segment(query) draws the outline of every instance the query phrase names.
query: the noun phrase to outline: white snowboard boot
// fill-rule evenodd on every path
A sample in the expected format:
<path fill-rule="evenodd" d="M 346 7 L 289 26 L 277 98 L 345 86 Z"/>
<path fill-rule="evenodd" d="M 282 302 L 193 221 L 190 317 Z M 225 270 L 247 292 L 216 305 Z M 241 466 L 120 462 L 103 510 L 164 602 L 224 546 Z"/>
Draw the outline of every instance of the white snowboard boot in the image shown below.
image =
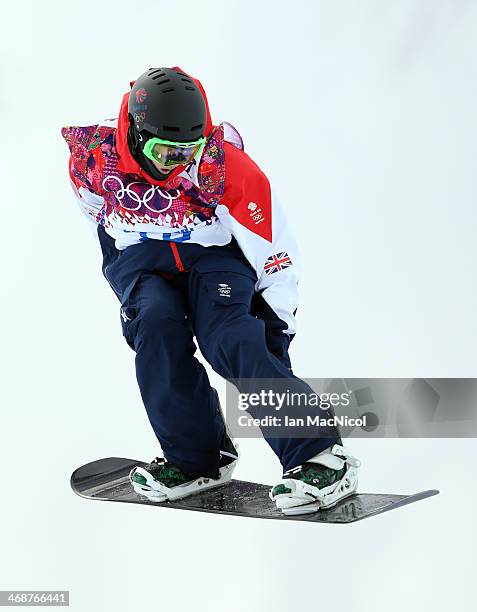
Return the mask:
<path fill-rule="evenodd" d="M 230 481 L 238 460 L 237 446 L 227 435 L 225 447 L 220 453 L 220 459 L 216 477 L 197 477 L 186 474 L 178 467 L 173 465 L 163 458 L 157 458 L 143 467 L 138 466 L 133 468 L 130 473 L 129 478 L 135 492 L 146 497 L 151 501 L 158 502 L 181 499 L 190 495 L 220 486 Z"/>
<path fill-rule="evenodd" d="M 273 487 L 270 492 L 270 497 L 284 514 L 293 515 L 313 513 L 321 509 L 329 509 L 339 501 L 353 494 L 357 490 L 358 478 L 357 469 L 360 465 L 359 460 L 350 455 L 342 446 L 335 444 L 334 446 L 320 453 L 301 465 L 284 473 L 281 482 Z"/>

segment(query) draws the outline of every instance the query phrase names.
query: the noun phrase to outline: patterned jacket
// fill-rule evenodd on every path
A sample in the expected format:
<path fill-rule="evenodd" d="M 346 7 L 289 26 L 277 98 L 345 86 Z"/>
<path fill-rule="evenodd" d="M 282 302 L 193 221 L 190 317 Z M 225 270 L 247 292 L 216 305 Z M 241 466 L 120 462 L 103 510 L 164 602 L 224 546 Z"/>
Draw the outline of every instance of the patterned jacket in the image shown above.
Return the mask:
<path fill-rule="evenodd" d="M 201 155 L 182 171 L 174 172 L 164 181 L 157 181 L 143 170 L 131 155 L 127 143 L 127 112 L 129 92 L 123 98 L 118 119 L 108 119 L 89 126 L 63 127 L 62 134 L 70 148 L 69 173 L 78 204 L 96 232 L 97 225 L 102 225 L 107 233 L 115 239 L 116 248 L 122 249 L 145 240 L 158 239 L 173 242 L 191 242 L 205 245 L 225 245 L 234 237 L 257 275 L 256 289 L 282 322 L 284 333 L 292 337 L 296 332 L 295 315 L 298 304 L 299 253 L 297 244 L 291 232 L 283 209 L 265 174 L 245 152 L 240 134 L 226 121 L 214 127 L 207 107 L 206 145 Z M 206 94 L 198 80 L 194 79 L 206 99 Z"/>

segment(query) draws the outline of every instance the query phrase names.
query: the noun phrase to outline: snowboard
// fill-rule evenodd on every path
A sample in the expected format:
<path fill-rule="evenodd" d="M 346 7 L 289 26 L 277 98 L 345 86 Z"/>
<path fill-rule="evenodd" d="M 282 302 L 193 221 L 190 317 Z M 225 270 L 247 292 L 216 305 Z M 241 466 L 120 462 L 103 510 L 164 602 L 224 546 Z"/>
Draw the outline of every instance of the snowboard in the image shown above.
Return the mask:
<path fill-rule="evenodd" d="M 157 503 L 135 493 L 128 479 L 129 472 L 133 467 L 146 465 L 147 463 L 127 458 L 112 457 L 102 459 L 86 464 L 74 471 L 71 477 L 71 486 L 74 492 L 82 498 L 156 506 L 160 508 L 171 508 L 235 516 L 319 523 L 344 524 L 351 523 L 395 509 L 438 494 L 438 490 L 428 490 L 410 495 L 357 493 L 339 502 L 335 507 L 306 515 L 286 516 L 278 510 L 268 496 L 271 486 L 240 480 L 232 480 L 217 488 L 199 492 L 180 500 Z"/>

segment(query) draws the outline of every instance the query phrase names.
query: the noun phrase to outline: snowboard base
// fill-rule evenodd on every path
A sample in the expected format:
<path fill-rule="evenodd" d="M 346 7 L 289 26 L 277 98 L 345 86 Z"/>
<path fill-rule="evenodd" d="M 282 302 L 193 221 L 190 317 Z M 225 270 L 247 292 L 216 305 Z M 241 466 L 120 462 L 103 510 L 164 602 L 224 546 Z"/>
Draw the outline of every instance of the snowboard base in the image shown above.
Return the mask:
<path fill-rule="evenodd" d="M 247 481 L 235 480 L 216 488 L 194 494 L 184 499 L 170 502 L 155 503 L 142 496 L 135 493 L 128 479 L 129 472 L 133 467 L 147 464 L 133 459 L 111 457 L 89 463 L 75 470 L 71 477 L 71 486 L 75 493 L 84 498 L 155 506 L 159 507 L 247 517 L 325 523 L 351 523 L 407 505 L 438 494 L 438 490 L 429 490 L 410 495 L 358 493 L 341 501 L 333 508 L 306 515 L 288 516 L 282 514 L 268 496 L 270 486 Z"/>

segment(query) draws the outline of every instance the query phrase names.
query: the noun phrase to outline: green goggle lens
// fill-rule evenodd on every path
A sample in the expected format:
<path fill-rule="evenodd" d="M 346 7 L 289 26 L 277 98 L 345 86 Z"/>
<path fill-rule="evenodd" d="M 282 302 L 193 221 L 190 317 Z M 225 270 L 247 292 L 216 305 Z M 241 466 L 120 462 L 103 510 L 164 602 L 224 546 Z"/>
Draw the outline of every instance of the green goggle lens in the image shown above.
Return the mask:
<path fill-rule="evenodd" d="M 191 161 L 206 142 L 206 138 L 201 138 L 196 141 L 187 143 L 180 143 L 158 138 L 151 138 L 144 145 L 143 151 L 146 156 L 153 161 L 160 164 L 165 167 L 185 164 Z"/>

